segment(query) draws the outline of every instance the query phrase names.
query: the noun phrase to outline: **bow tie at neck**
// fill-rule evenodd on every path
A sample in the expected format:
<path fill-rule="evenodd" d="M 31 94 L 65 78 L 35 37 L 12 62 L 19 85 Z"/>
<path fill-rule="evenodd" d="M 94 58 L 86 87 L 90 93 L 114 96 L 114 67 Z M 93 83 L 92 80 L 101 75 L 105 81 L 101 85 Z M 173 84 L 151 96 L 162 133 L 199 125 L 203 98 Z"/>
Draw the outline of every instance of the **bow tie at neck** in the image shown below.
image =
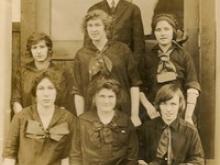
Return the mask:
<path fill-rule="evenodd" d="M 159 64 L 158 62 L 157 75 L 157 79 L 158 83 L 162 83 L 175 80 L 177 76 L 176 69 L 175 65 L 173 63 L 170 58 L 171 52 L 172 54 L 173 49 L 169 49 L 168 51 L 164 52 L 163 52 L 160 50 L 158 50 L 158 56 L 160 59 Z"/>
<path fill-rule="evenodd" d="M 168 51 L 164 52 L 160 50 L 158 50 L 158 57 L 159 57 L 161 61 L 169 61 L 170 59 L 170 54 L 172 53 L 173 49 L 169 49 Z"/>
<path fill-rule="evenodd" d="M 45 130 L 44 129 L 39 122 L 32 120 L 28 120 L 25 134 L 26 137 L 34 139 L 44 139 L 48 138 L 53 140 L 56 141 L 60 141 L 62 137 L 70 133 L 68 126 L 68 124 L 66 122 L 56 125 L 53 127 L 49 128 Z"/>

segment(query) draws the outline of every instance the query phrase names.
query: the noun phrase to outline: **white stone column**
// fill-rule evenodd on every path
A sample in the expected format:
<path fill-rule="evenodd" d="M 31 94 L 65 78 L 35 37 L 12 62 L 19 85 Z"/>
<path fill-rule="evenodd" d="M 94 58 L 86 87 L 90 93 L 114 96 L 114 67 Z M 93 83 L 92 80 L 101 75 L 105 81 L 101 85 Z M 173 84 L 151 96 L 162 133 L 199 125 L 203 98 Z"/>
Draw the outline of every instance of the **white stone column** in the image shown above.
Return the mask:
<path fill-rule="evenodd" d="M 216 14 L 216 49 L 216 109 L 216 116 L 215 133 L 215 162 L 216 160 L 215 165 L 220 164 L 220 10 L 219 5 L 220 7 L 220 1 L 218 0 L 216 0 L 215 3 L 216 10 L 215 8 Z"/>
<path fill-rule="evenodd" d="M 11 81 L 11 63 L 12 59 L 11 54 L 11 39 L 12 35 L 11 8 L 11 0 L 0 0 L 0 52 L 0 155 L 2 155 L 2 151 L 4 140 L 9 122 L 10 110 L 10 101 Z"/>

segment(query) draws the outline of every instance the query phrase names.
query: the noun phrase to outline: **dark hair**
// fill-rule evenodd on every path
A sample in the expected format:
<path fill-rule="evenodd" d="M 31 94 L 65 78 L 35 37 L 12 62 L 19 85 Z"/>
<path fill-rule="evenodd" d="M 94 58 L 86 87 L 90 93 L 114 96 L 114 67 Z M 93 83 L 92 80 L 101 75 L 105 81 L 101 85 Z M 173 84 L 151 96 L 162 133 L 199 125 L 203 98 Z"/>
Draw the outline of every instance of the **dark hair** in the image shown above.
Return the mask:
<path fill-rule="evenodd" d="M 112 17 L 107 14 L 107 13 L 102 10 L 96 9 L 97 10 L 92 10 L 88 12 L 84 18 L 82 25 L 82 29 L 84 33 L 87 33 L 87 24 L 89 20 L 96 19 L 101 19 L 104 25 L 107 37 L 108 38 L 112 37 L 111 36 L 111 31 L 112 21 Z"/>
<path fill-rule="evenodd" d="M 179 28 L 179 27 L 176 17 L 174 15 L 166 13 L 160 13 L 162 14 L 158 14 L 153 17 L 152 23 L 151 26 L 153 35 L 155 31 L 155 27 L 156 28 L 158 22 L 163 20 L 164 21 L 168 22 L 173 28 L 173 33 L 174 31 L 173 37 L 174 41 L 175 39 L 176 41 L 177 31 Z"/>
<path fill-rule="evenodd" d="M 32 57 L 31 49 L 33 45 L 37 44 L 39 41 L 43 41 L 44 40 L 46 44 L 46 45 L 48 48 L 48 56 L 52 56 L 53 52 L 52 47 L 53 49 L 53 43 L 51 39 L 46 33 L 40 32 L 41 33 L 37 32 L 33 32 L 29 37 L 27 40 L 26 49 L 28 55 Z"/>
<path fill-rule="evenodd" d="M 185 107 L 186 105 L 184 96 L 181 90 L 178 85 L 174 84 L 167 84 L 163 86 L 158 90 L 158 91 L 155 98 L 155 106 L 157 110 L 160 110 L 159 107 L 160 104 L 167 101 L 171 99 L 177 94 L 179 97 L 179 102 L 180 104 L 179 109 L 179 113 L 182 113 L 185 109 Z"/>
<path fill-rule="evenodd" d="M 31 92 L 34 97 L 36 97 L 36 93 L 37 87 L 39 84 L 43 79 L 47 79 L 51 81 L 55 88 L 57 92 L 57 94 L 60 90 L 60 85 L 58 83 L 57 79 L 56 74 L 51 73 L 47 72 L 44 72 L 44 73 L 37 77 L 33 82 Z"/>
<path fill-rule="evenodd" d="M 90 84 L 88 89 L 88 93 L 90 97 L 94 100 L 95 95 L 100 91 L 103 89 L 107 89 L 111 90 L 115 93 L 116 97 L 116 108 L 120 107 L 121 101 L 121 86 L 119 82 L 117 80 L 109 78 L 101 78 L 99 79 L 93 80 Z M 95 106 L 94 102 L 93 100 L 92 102 L 92 108 L 96 107 Z"/>

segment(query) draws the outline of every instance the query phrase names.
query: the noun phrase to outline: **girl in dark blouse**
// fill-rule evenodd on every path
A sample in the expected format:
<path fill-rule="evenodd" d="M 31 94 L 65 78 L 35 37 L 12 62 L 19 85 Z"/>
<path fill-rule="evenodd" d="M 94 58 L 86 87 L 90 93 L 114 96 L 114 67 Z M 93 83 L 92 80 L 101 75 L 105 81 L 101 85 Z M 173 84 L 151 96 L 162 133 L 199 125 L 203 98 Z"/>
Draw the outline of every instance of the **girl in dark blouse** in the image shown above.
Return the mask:
<path fill-rule="evenodd" d="M 73 141 L 73 145 L 71 153 L 70 158 L 71 165 L 135 165 L 137 162 L 137 158 L 138 146 L 136 133 L 135 129 L 128 116 L 122 112 L 117 109 L 120 105 L 120 87 L 119 83 L 115 80 L 111 79 L 100 79 L 91 83 L 90 90 L 92 94 L 92 107 L 90 111 L 86 112 L 79 117 L 79 124 L 77 140 Z"/>
<path fill-rule="evenodd" d="M 57 95 L 56 104 L 60 106 L 68 108 L 71 107 L 66 100 L 67 95 L 70 95 L 67 90 L 72 88 L 72 85 L 68 83 L 67 79 L 68 80 L 72 78 L 72 75 L 64 69 L 52 62 L 53 50 L 53 44 L 51 38 L 47 34 L 43 33 L 33 32 L 29 37 L 27 41 L 26 50 L 27 48 L 27 53 L 32 59 L 32 61 L 25 64 L 19 71 L 15 76 L 15 80 L 13 84 L 12 95 L 12 102 L 14 113 L 18 113 L 24 108 L 33 104 L 34 103 L 34 99 L 31 94 L 31 89 L 36 78 L 41 75 L 47 72 L 48 73 L 56 75 L 57 84 L 58 82 L 62 89 Z"/>
<path fill-rule="evenodd" d="M 25 108 L 22 111 L 15 115 L 11 123 L 8 137 L 5 144 L 3 152 L 3 156 L 4 160 L 3 165 L 16 165 L 14 164 L 23 165 L 63 165 L 68 161 L 71 141 L 75 139 L 76 133 L 76 118 L 69 112 L 64 109 L 59 107 L 54 104 L 56 99 L 57 94 L 61 88 L 60 89 L 60 84 L 57 83 L 55 75 L 46 74 L 43 74 L 34 81 L 34 85 L 32 89 L 32 93 L 36 98 L 36 104 Z"/>
<path fill-rule="evenodd" d="M 178 26 L 177 22 L 173 15 L 167 14 L 159 14 L 154 17 L 152 23 L 152 30 L 156 39 L 157 43 L 152 49 L 146 50 L 146 54 L 144 58 L 140 67 L 140 71 L 143 82 L 143 86 L 140 98 L 150 118 L 154 118 L 157 114 L 156 110 L 152 106 L 156 93 L 160 87 L 166 84 L 174 83 L 179 85 L 185 95 L 187 99 L 187 103 L 184 119 L 192 124 L 192 117 L 196 104 L 198 95 L 199 97 L 200 86 L 197 79 L 197 74 L 191 56 L 175 41 L 177 32 Z"/>
<path fill-rule="evenodd" d="M 161 116 L 145 123 L 140 129 L 139 135 L 140 139 L 139 161 L 139 165 L 204 165 L 204 155 L 203 150 L 198 132 L 195 127 L 178 116 L 178 114 L 185 109 L 185 100 L 183 95 L 178 85 L 174 84 L 167 84 L 160 88 L 156 96 L 155 101 L 155 105 Z"/>
<path fill-rule="evenodd" d="M 122 89 L 122 103 L 119 109 L 131 116 L 132 120 L 135 125 L 139 125 L 140 121 L 138 116 L 139 102 L 139 86 L 141 83 L 139 75 L 137 71 L 135 63 L 131 52 L 127 45 L 117 41 L 112 41 L 108 39 L 109 33 L 110 33 L 109 29 L 111 24 L 111 19 L 104 11 L 98 10 L 93 10 L 88 13 L 85 17 L 83 25 L 85 33 L 89 33 L 88 34 L 91 40 L 90 44 L 87 44 L 77 52 L 75 59 L 75 67 L 74 69 L 77 87 L 78 91 L 76 91 L 76 108 L 78 115 L 84 112 L 83 102 L 85 101 L 85 110 L 89 110 L 91 103 L 90 97 L 88 93 L 88 89 L 89 83 L 94 80 L 99 79 L 103 77 L 110 77 L 115 79 L 121 83 Z"/>

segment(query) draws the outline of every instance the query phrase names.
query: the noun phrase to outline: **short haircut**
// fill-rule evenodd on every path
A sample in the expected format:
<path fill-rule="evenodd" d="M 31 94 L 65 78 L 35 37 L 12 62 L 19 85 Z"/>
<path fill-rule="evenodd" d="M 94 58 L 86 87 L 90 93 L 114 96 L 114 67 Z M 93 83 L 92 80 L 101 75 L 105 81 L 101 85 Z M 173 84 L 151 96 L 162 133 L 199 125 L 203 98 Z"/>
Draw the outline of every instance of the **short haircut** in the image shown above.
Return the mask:
<path fill-rule="evenodd" d="M 85 34 L 87 33 L 87 24 L 89 20 L 97 19 L 101 19 L 102 23 L 103 22 L 107 36 L 107 38 L 110 38 L 111 36 L 112 19 L 112 17 L 107 14 L 107 13 L 102 10 L 96 9 L 97 10 L 92 10 L 88 12 L 84 18 L 82 25 L 82 29 Z"/>
<path fill-rule="evenodd" d="M 27 40 L 26 49 L 27 54 L 31 57 L 32 57 L 31 49 L 33 45 L 34 45 L 41 41 L 45 41 L 46 45 L 48 48 L 48 56 L 52 56 L 53 52 L 53 43 L 50 37 L 46 33 L 40 32 L 33 32 L 28 38 Z"/>
<path fill-rule="evenodd" d="M 175 84 L 167 84 L 163 86 L 158 90 L 158 91 L 155 98 L 155 105 L 156 109 L 160 111 L 159 106 L 160 104 L 169 100 L 173 98 L 175 94 L 179 96 L 179 102 L 180 104 L 179 109 L 179 113 L 180 113 L 184 112 L 185 108 L 186 105 L 184 96 L 179 86 Z"/>

